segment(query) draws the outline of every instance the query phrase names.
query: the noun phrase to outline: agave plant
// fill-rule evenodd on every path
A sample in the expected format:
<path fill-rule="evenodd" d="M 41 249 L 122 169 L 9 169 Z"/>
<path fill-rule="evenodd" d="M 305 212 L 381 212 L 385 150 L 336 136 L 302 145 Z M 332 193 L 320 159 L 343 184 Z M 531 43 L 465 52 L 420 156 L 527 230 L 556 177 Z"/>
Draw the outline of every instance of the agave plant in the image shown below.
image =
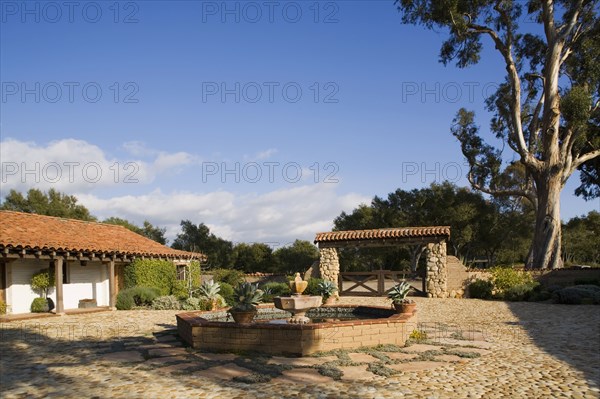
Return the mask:
<path fill-rule="evenodd" d="M 244 312 L 251 311 L 255 310 L 257 305 L 262 302 L 263 296 L 263 290 L 258 289 L 258 285 L 253 284 L 246 282 L 240 284 L 235 288 L 234 293 L 234 297 L 235 305 L 231 309 L 231 311 L 240 311 Z"/>
<path fill-rule="evenodd" d="M 332 296 L 338 289 L 336 285 L 332 281 L 326 280 L 320 281 L 317 287 L 317 291 L 319 295 L 323 296 L 324 300 Z"/>
<path fill-rule="evenodd" d="M 406 303 L 412 303 L 413 301 L 409 299 L 406 299 L 407 294 L 412 287 L 407 281 L 403 281 L 392 288 L 388 294 L 388 298 L 392 300 L 392 302 L 397 304 Z"/>
<path fill-rule="evenodd" d="M 198 290 L 200 298 L 205 298 L 211 302 L 211 310 L 215 310 L 220 302 L 223 302 L 220 293 L 220 284 L 211 280 L 207 280 L 209 281 L 204 281 L 201 285 Z"/>

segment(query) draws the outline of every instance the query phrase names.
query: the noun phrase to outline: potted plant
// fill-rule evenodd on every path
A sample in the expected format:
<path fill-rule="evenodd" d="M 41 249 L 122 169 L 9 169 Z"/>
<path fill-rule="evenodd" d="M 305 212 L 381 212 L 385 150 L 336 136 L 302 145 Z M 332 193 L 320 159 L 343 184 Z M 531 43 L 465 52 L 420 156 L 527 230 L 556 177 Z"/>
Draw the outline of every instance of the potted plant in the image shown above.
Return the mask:
<path fill-rule="evenodd" d="M 405 313 L 412 314 L 416 306 L 416 304 L 413 300 L 405 298 L 411 288 L 410 284 L 405 281 L 403 281 L 392 288 L 388 294 L 388 298 L 392 299 L 392 307 L 399 313 Z"/>
<path fill-rule="evenodd" d="M 236 323 L 251 323 L 257 312 L 256 305 L 262 302 L 263 291 L 258 289 L 258 286 L 247 282 L 238 284 L 234 291 L 234 306 L 229 311 Z"/>
<path fill-rule="evenodd" d="M 54 273 L 52 273 L 50 269 L 43 269 L 33 275 L 30 281 L 31 289 L 38 293 L 39 297 L 34 300 L 31 306 L 31 312 L 46 312 L 51 311 L 54 307 L 54 302 L 47 296 L 51 287 L 54 287 L 55 283 L 55 278 Z"/>
<path fill-rule="evenodd" d="M 330 305 L 334 304 L 337 299 L 337 293 L 338 289 L 336 285 L 332 281 L 324 280 L 318 283 L 317 290 L 318 294 L 322 296 L 324 305 Z"/>
<path fill-rule="evenodd" d="M 219 304 L 223 303 L 224 301 L 220 293 L 221 288 L 219 283 L 212 280 L 207 280 L 209 281 L 204 281 L 198 289 L 200 297 L 207 300 L 211 302 L 211 311 L 217 309 Z"/>

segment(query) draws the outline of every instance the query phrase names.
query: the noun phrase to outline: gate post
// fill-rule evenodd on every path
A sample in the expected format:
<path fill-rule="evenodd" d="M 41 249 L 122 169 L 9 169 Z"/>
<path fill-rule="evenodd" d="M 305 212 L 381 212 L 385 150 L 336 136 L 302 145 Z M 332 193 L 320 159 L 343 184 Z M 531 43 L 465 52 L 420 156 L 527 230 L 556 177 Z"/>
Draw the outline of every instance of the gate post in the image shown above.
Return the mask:
<path fill-rule="evenodd" d="M 321 278 L 332 282 L 335 284 L 339 284 L 340 267 L 337 249 L 332 247 L 319 248 L 320 257 L 319 266 L 319 273 Z M 337 287 L 340 289 L 340 286 Z"/>
<path fill-rule="evenodd" d="M 447 287 L 447 267 L 446 242 L 442 241 L 437 243 L 431 243 L 427 244 L 426 252 L 427 256 L 426 261 L 426 291 L 428 297 L 439 298 L 445 298 L 448 296 Z"/>

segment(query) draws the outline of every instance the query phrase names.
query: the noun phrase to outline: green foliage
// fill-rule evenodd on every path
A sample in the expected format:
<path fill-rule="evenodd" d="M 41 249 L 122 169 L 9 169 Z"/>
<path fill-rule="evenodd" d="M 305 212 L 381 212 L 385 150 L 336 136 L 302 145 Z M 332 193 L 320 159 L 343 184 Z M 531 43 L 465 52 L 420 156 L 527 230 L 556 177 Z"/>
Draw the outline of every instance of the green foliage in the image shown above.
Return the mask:
<path fill-rule="evenodd" d="M 221 288 L 219 283 L 212 280 L 208 280 L 203 282 L 199 289 L 198 293 L 200 298 L 205 298 L 211 300 L 215 300 L 219 294 Z"/>
<path fill-rule="evenodd" d="M 473 298 L 484 299 L 491 299 L 494 285 L 491 281 L 477 279 L 468 285 L 469 297 Z"/>
<path fill-rule="evenodd" d="M 51 188 L 47 193 L 37 189 L 30 189 L 25 197 L 20 193 L 12 189 L 4 200 L 0 208 L 3 210 L 9 210 L 51 216 L 91 221 L 95 221 L 97 219 L 91 215 L 88 209 L 81 205 L 77 204 L 77 198 L 70 195 L 63 194 Z"/>
<path fill-rule="evenodd" d="M 501 294 L 513 287 L 526 285 L 535 286 L 533 277 L 529 272 L 517 270 L 509 267 L 496 267 L 491 269 L 492 277 L 492 281 L 496 290 Z"/>
<path fill-rule="evenodd" d="M 200 252 L 207 255 L 209 264 L 207 266 L 212 269 L 226 268 L 230 268 L 233 263 L 232 256 L 233 246 L 231 242 L 215 236 L 205 224 L 201 223 L 197 226 L 188 220 L 182 220 L 181 225 L 182 231 L 177 236 L 172 245 L 173 248 L 183 250 L 194 252 Z"/>
<path fill-rule="evenodd" d="M 234 293 L 234 302 L 235 304 L 232 310 L 239 311 L 248 311 L 256 309 L 256 305 L 262 302 L 262 298 L 263 292 L 259 290 L 257 285 L 245 282 L 240 284 L 235 288 Z"/>
<path fill-rule="evenodd" d="M 54 273 L 51 272 L 49 268 L 38 271 L 40 272 L 34 273 L 30 281 L 31 288 L 35 291 L 42 297 L 47 297 L 48 292 L 49 288 L 55 286 L 55 278 Z"/>
<path fill-rule="evenodd" d="M 48 312 L 49 308 L 48 303 L 46 298 L 35 298 L 32 303 L 30 309 L 32 313 L 41 313 Z"/>
<path fill-rule="evenodd" d="M 211 302 L 205 299 L 196 298 L 191 296 L 182 303 L 181 308 L 183 310 L 191 311 L 196 310 L 207 311 L 211 309 Z"/>
<path fill-rule="evenodd" d="M 392 300 L 393 303 L 401 303 L 405 302 L 406 297 L 408 293 L 412 287 L 407 281 L 403 281 L 392 288 L 388 294 L 388 298 Z"/>
<path fill-rule="evenodd" d="M 232 306 L 234 303 L 234 289 L 232 285 L 222 282 L 224 283 L 220 283 L 220 294 L 221 296 L 224 300 L 226 304 Z"/>
<path fill-rule="evenodd" d="M 576 286 L 568 287 L 555 291 L 552 295 L 553 299 L 556 303 L 565 304 L 584 304 L 582 303 L 600 304 L 600 287 L 593 285 L 580 285 Z"/>
<path fill-rule="evenodd" d="M 319 284 L 320 284 L 325 280 L 318 278 L 309 278 L 307 287 L 305 291 L 302 293 L 305 295 L 320 295 L 319 292 Z"/>
<path fill-rule="evenodd" d="M 153 287 L 148 287 L 138 286 L 122 290 L 121 290 L 117 296 L 116 307 L 120 310 L 129 310 L 136 306 L 151 306 L 154 299 L 160 296 L 160 290 Z"/>
<path fill-rule="evenodd" d="M 504 299 L 510 301 L 523 301 L 528 300 L 533 297 L 535 291 L 537 286 L 539 286 L 539 283 L 536 282 L 532 283 L 517 284 L 512 286 L 504 291 Z"/>
<path fill-rule="evenodd" d="M 285 273 L 289 273 L 300 270 L 307 270 L 315 261 L 319 259 L 319 253 L 317 247 L 308 241 L 302 240 L 295 240 L 291 246 L 286 246 L 276 249 L 273 254 L 277 267 L 277 271 Z"/>
<path fill-rule="evenodd" d="M 242 271 L 233 269 L 216 269 L 211 271 L 213 278 L 214 282 L 226 283 L 234 287 L 243 282 L 244 282 L 244 275 Z"/>
<path fill-rule="evenodd" d="M 134 301 L 133 296 L 130 291 L 126 290 L 121 290 L 118 294 L 117 296 L 115 305 L 118 310 L 130 310 L 135 306 L 135 302 Z"/>
<path fill-rule="evenodd" d="M 153 310 L 181 310 L 181 304 L 177 297 L 171 295 L 168 296 L 160 296 L 154 299 L 151 305 Z"/>
<path fill-rule="evenodd" d="M 272 302 L 273 297 L 280 296 L 290 295 L 291 291 L 289 285 L 290 284 L 275 282 L 271 282 L 264 284 L 261 288 L 263 291 L 263 302 Z"/>
<path fill-rule="evenodd" d="M 258 272 L 272 272 L 277 271 L 278 267 L 271 248 L 267 245 L 262 243 L 251 243 L 253 244 L 240 243 L 235 246 L 233 250 L 233 254 L 235 269 L 242 270 L 247 273 Z"/>
<path fill-rule="evenodd" d="M 0 315 L 6 314 L 7 310 L 7 305 L 1 298 L 0 300 Z"/>
<path fill-rule="evenodd" d="M 124 283 L 126 288 L 130 288 L 138 286 L 157 287 L 160 291 L 160 295 L 170 295 L 173 291 L 176 279 L 176 267 L 172 262 L 159 260 L 147 259 L 138 259 L 126 266 L 124 272 Z"/>
<path fill-rule="evenodd" d="M 180 300 L 184 300 L 188 298 L 189 296 L 188 281 L 184 280 L 175 280 L 174 282 L 173 280 L 173 285 L 171 290 L 171 294 L 175 296 Z"/>
<path fill-rule="evenodd" d="M 585 216 L 572 218 L 568 223 L 563 226 L 563 253 L 566 263 L 571 264 L 583 264 L 600 265 L 600 245 L 598 245 L 598 238 L 600 235 L 600 212 L 596 211 L 591 211 Z"/>
<path fill-rule="evenodd" d="M 600 279 L 598 278 L 582 278 L 578 279 L 575 279 L 573 283 L 575 285 L 593 285 L 600 286 Z"/>
<path fill-rule="evenodd" d="M 338 289 L 337 285 L 332 282 L 328 280 L 324 280 L 317 285 L 317 289 L 318 293 L 326 299 L 330 297 L 336 292 L 338 291 Z"/>
<path fill-rule="evenodd" d="M 144 221 L 142 228 L 133 223 L 127 220 L 121 218 L 115 217 L 111 217 L 104 220 L 103 223 L 118 225 L 122 226 L 134 232 L 147 238 L 151 239 L 164 245 L 167 241 L 164 235 L 166 231 L 166 228 L 161 228 L 153 226 L 148 220 Z"/>

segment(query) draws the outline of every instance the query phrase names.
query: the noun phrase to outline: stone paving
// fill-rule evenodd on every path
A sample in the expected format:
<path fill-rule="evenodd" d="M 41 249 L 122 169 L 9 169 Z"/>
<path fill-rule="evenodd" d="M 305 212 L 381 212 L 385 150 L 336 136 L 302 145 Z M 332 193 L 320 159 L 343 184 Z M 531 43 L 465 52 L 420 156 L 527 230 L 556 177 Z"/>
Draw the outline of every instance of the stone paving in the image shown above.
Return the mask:
<path fill-rule="evenodd" d="M 0 324 L 0 398 L 80 397 L 93 398 L 121 397 L 126 398 L 466 398 L 600 398 L 600 313 L 597 306 L 574 306 L 539 303 L 511 303 L 461 299 L 433 299 L 417 298 L 420 325 L 419 330 L 427 334 L 427 340 L 403 348 L 387 347 L 325 353 L 321 356 L 298 358 L 273 357 L 256 354 L 204 353 L 186 348 L 176 334 L 175 311 L 129 311 L 86 314 Z M 385 298 L 359 298 L 343 297 L 341 303 L 388 305 Z"/>

